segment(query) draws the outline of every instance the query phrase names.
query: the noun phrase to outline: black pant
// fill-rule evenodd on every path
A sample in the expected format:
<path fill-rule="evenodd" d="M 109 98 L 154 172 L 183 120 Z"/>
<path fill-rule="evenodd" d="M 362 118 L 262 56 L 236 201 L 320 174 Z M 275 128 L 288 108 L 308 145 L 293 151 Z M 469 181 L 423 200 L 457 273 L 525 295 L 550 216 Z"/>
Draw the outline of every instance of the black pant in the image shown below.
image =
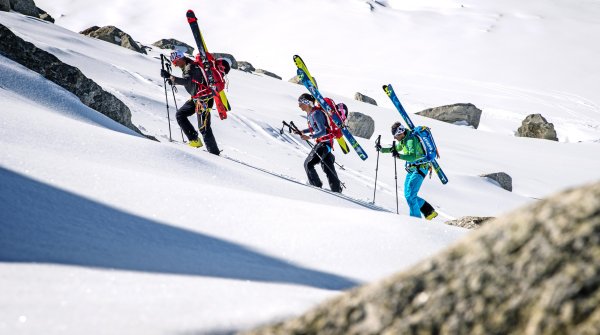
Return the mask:
<path fill-rule="evenodd" d="M 212 131 L 211 124 L 210 108 L 213 106 L 213 100 L 211 99 L 206 102 L 207 104 L 205 109 L 200 108 L 201 111 L 198 115 L 198 127 L 202 136 L 207 149 L 211 154 L 219 155 L 220 153 L 217 143 Z M 176 114 L 177 121 L 184 133 L 190 141 L 198 139 L 198 133 L 188 119 L 188 117 L 195 114 L 196 108 L 194 101 L 190 99 L 184 105 L 180 107 Z"/>
<path fill-rule="evenodd" d="M 330 187 L 333 192 L 342 192 L 341 185 L 335 169 L 335 158 L 331 151 L 331 147 L 325 142 L 315 144 L 305 161 L 304 165 L 307 175 L 310 184 L 317 187 L 322 187 L 322 183 L 314 167 L 316 164 L 321 163 L 321 166 L 327 177 Z"/>

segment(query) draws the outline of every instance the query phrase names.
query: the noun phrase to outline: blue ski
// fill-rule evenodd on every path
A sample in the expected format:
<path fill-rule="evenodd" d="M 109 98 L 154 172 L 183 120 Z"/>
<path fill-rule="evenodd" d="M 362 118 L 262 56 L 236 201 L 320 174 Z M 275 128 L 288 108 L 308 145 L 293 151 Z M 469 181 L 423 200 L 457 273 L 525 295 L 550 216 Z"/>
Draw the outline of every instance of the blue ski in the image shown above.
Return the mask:
<path fill-rule="evenodd" d="M 391 84 L 389 85 L 383 85 L 383 89 L 390 99 L 407 125 L 410 130 L 413 130 L 415 127 L 408 114 L 400 102 L 395 93 Z M 434 158 L 431 162 L 433 169 L 436 173 L 443 185 L 444 184 L 448 183 L 448 179 L 446 175 L 442 169 L 437 161 Z"/>
<path fill-rule="evenodd" d="M 347 128 L 346 128 L 341 120 L 337 115 L 326 102 L 324 98 L 316 87 L 306 74 L 304 70 L 298 67 L 297 73 L 302 83 L 315 98 L 318 101 L 322 108 L 326 110 L 329 115 L 331 115 L 333 122 L 340 128 L 342 133 L 349 143 L 354 149 L 358 155 L 362 160 L 366 160 L 369 156 L 367 154 Z"/>

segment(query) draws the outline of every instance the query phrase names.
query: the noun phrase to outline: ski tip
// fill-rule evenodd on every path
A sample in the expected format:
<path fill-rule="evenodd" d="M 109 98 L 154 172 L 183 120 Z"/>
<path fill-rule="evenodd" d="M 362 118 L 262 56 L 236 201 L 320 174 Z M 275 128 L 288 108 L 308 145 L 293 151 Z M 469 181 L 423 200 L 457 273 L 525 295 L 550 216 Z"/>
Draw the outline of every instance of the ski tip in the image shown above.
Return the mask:
<path fill-rule="evenodd" d="M 190 23 L 196 21 L 196 17 L 194 11 L 190 9 L 186 12 L 186 17 L 188 18 L 188 22 Z"/>

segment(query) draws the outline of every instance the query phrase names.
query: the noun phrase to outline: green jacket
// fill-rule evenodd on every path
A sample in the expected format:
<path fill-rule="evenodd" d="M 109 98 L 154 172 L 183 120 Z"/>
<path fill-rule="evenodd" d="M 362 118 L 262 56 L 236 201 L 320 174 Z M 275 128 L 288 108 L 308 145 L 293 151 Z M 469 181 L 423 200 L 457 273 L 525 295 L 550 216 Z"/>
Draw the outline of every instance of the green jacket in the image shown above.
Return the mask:
<path fill-rule="evenodd" d="M 396 143 L 396 150 L 399 154 L 399 158 L 408 162 L 412 162 L 416 161 L 425 157 L 425 153 L 419 140 L 413 133 L 409 131 L 405 137 L 400 141 Z M 392 153 L 392 147 L 388 148 L 382 148 L 381 151 L 383 153 Z"/>

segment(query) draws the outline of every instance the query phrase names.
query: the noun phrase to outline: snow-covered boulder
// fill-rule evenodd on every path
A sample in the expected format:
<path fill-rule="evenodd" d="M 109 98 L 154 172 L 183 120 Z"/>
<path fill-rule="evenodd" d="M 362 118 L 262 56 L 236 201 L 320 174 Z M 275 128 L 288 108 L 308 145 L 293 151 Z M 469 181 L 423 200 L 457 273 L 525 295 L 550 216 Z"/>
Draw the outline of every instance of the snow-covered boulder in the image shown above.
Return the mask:
<path fill-rule="evenodd" d="M 354 96 L 354 98 L 355 100 L 371 104 L 377 106 L 377 101 L 372 98 L 368 96 L 364 95 L 359 92 L 356 92 Z"/>
<path fill-rule="evenodd" d="M 260 69 L 256 69 L 255 72 L 258 73 L 262 74 L 266 76 L 267 76 L 281 80 L 282 80 L 282 77 L 279 76 L 272 72 L 266 70 Z"/>
<path fill-rule="evenodd" d="M 541 114 L 531 114 L 526 117 L 523 121 L 521 127 L 519 127 L 517 131 L 516 136 L 521 137 L 526 137 L 544 139 L 558 141 L 557 134 L 552 123 L 548 122 Z"/>
<path fill-rule="evenodd" d="M 498 172 L 496 173 L 484 174 L 480 177 L 488 178 L 494 181 L 499 184 L 499 186 L 508 191 L 512 192 L 512 177 L 506 173 L 502 172 Z"/>
<path fill-rule="evenodd" d="M 478 128 L 482 112 L 482 111 L 474 105 L 469 103 L 459 103 L 457 104 L 441 106 L 424 110 L 416 113 L 416 114 L 453 124 L 471 126 L 476 129 Z"/>
<path fill-rule="evenodd" d="M 349 129 L 353 135 L 361 138 L 370 139 L 374 132 L 375 127 L 375 123 L 373 119 L 369 116 L 358 112 L 350 112 L 347 118 L 346 123 Z"/>
<path fill-rule="evenodd" d="M 190 55 L 193 55 L 195 49 L 191 46 L 185 43 L 172 38 L 168 39 L 162 39 L 153 43 L 152 45 L 162 49 L 173 50 L 179 50 Z"/>
<path fill-rule="evenodd" d="M 224 53 L 212 53 L 212 54 L 215 58 L 216 59 L 224 59 L 228 61 L 232 69 L 238 69 L 238 63 L 236 59 L 232 54 Z"/>
<path fill-rule="evenodd" d="M 92 80 L 88 78 L 77 68 L 64 63 L 53 55 L 20 38 L 4 25 L 0 24 L 0 54 L 26 67 L 67 90 L 77 96 L 83 104 L 105 115 L 115 121 L 139 133 L 142 133 L 132 124 L 131 117 L 131 112 L 127 106 L 112 94 L 105 91 L 96 83 Z"/>
<path fill-rule="evenodd" d="M 101 27 L 95 26 L 80 32 L 82 34 L 105 41 L 114 44 L 121 46 L 126 48 L 143 54 L 147 54 L 144 48 L 139 45 L 130 35 L 124 32 L 118 28 L 114 26 L 107 26 Z"/>
<path fill-rule="evenodd" d="M 466 216 L 461 218 L 453 220 L 447 221 L 445 222 L 446 224 L 460 227 L 470 229 L 475 229 L 479 228 L 488 222 L 495 217 L 486 217 L 470 216 Z"/>
<path fill-rule="evenodd" d="M 38 15 L 40 19 L 53 23 L 55 22 L 55 20 L 52 16 L 42 9 L 38 7 L 36 7 L 38 11 Z"/>
<path fill-rule="evenodd" d="M 245 72 L 251 73 L 255 71 L 256 70 L 251 63 L 244 61 L 239 61 L 238 64 L 238 69 Z"/>
<path fill-rule="evenodd" d="M 300 77 L 297 75 L 288 80 L 288 82 L 296 84 L 300 84 L 301 85 Z M 313 79 L 317 85 L 318 87 L 318 83 L 315 77 L 313 75 Z"/>

